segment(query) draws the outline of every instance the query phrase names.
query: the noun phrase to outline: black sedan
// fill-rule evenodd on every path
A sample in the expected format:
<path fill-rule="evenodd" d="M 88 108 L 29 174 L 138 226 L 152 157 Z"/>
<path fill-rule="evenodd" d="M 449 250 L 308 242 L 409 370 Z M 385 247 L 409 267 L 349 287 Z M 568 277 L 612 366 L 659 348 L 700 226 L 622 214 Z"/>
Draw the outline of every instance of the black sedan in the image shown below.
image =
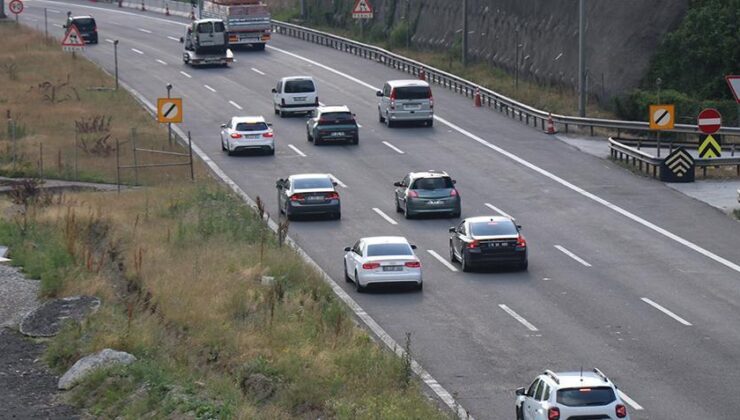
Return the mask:
<path fill-rule="evenodd" d="M 520 232 L 521 227 L 508 217 L 498 216 L 479 216 L 464 219 L 458 226 L 449 228 L 451 235 L 449 243 L 450 249 L 450 258 L 452 262 L 460 261 L 464 273 L 470 271 L 474 268 L 485 266 L 514 265 L 525 271 L 528 266 L 527 243 L 524 237 Z"/>

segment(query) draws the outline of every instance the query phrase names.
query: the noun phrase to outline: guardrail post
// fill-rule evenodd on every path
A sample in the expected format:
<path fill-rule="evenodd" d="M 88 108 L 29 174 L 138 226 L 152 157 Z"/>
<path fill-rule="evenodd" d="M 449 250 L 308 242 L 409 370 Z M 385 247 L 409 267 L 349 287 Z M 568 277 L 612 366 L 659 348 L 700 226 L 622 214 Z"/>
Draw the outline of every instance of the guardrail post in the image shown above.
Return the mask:
<path fill-rule="evenodd" d="M 565 133 L 568 134 L 569 126 L 566 122 L 565 127 Z"/>
<path fill-rule="evenodd" d="M 590 133 L 591 137 L 594 137 L 594 127 L 592 124 L 590 127 Z"/>

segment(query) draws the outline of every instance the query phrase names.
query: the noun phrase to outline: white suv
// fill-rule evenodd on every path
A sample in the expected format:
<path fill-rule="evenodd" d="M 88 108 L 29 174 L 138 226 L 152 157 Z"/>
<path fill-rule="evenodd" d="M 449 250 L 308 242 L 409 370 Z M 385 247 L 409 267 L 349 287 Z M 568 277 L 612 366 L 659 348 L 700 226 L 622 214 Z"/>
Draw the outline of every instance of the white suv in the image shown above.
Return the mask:
<path fill-rule="evenodd" d="M 272 89 L 274 110 L 276 114 L 282 117 L 290 113 L 310 113 L 319 106 L 319 101 L 316 86 L 314 80 L 309 76 L 294 76 L 281 78 L 274 89 Z"/>
<path fill-rule="evenodd" d="M 549 370 L 538 376 L 528 388 L 520 388 L 516 390 L 517 397 L 515 406 L 517 420 L 546 420 L 589 419 L 629 419 L 626 407 L 618 395 L 617 387 L 598 369 L 588 372 L 567 372 L 555 373 Z"/>

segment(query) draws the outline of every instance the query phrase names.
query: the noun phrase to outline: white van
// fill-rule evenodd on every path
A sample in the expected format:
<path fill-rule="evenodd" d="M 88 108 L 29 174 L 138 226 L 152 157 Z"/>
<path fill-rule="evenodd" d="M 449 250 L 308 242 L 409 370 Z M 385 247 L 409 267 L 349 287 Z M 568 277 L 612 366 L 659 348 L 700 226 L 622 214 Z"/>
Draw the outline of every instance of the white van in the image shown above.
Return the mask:
<path fill-rule="evenodd" d="M 274 112 L 281 117 L 291 113 L 310 113 L 319 106 L 319 101 L 316 86 L 314 80 L 309 76 L 294 76 L 281 78 L 276 87 L 272 89 L 273 96 Z"/>
<path fill-rule="evenodd" d="M 377 91 L 376 96 L 379 97 L 378 111 L 379 115 L 379 122 L 384 123 L 391 127 L 397 122 L 407 121 L 422 122 L 431 127 L 433 123 L 434 102 L 430 86 L 426 81 L 418 80 L 394 80 L 385 83 L 382 91 Z"/>

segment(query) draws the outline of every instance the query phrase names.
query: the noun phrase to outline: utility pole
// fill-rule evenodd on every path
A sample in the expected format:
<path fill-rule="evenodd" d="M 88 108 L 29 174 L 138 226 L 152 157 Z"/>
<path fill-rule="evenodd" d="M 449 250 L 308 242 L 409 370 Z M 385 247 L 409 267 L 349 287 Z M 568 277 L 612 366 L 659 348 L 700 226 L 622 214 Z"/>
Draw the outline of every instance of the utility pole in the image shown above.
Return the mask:
<path fill-rule="evenodd" d="M 405 12 L 406 18 L 406 49 L 409 50 L 410 48 L 410 0 L 406 0 L 406 14 Z"/>
<path fill-rule="evenodd" d="M 585 59 L 584 55 L 585 43 L 585 0 L 579 0 L 579 41 L 578 76 L 578 84 L 579 98 L 578 102 L 579 116 L 584 118 L 586 115 L 585 100 L 586 96 L 585 81 L 586 72 L 585 71 Z"/>
<path fill-rule="evenodd" d="M 114 58 L 115 80 L 115 90 L 117 91 L 119 87 L 118 61 L 117 48 L 119 42 L 116 38 L 113 43 L 114 49 Z"/>
<path fill-rule="evenodd" d="M 307 18 L 307 11 L 306 4 L 306 0 L 301 0 L 300 3 L 300 9 L 301 19 L 304 20 Z"/>
<path fill-rule="evenodd" d="M 463 67 L 467 67 L 467 62 L 468 40 L 467 38 L 468 34 L 468 15 L 467 0 L 462 0 L 463 4 L 462 12 L 463 16 L 462 37 L 462 63 Z"/>
<path fill-rule="evenodd" d="M 516 28 L 515 31 L 516 50 L 515 57 L 515 90 L 518 90 L 519 72 L 519 53 L 520 49 L 523 45 L 519 43 L 519 28 Z"/>

